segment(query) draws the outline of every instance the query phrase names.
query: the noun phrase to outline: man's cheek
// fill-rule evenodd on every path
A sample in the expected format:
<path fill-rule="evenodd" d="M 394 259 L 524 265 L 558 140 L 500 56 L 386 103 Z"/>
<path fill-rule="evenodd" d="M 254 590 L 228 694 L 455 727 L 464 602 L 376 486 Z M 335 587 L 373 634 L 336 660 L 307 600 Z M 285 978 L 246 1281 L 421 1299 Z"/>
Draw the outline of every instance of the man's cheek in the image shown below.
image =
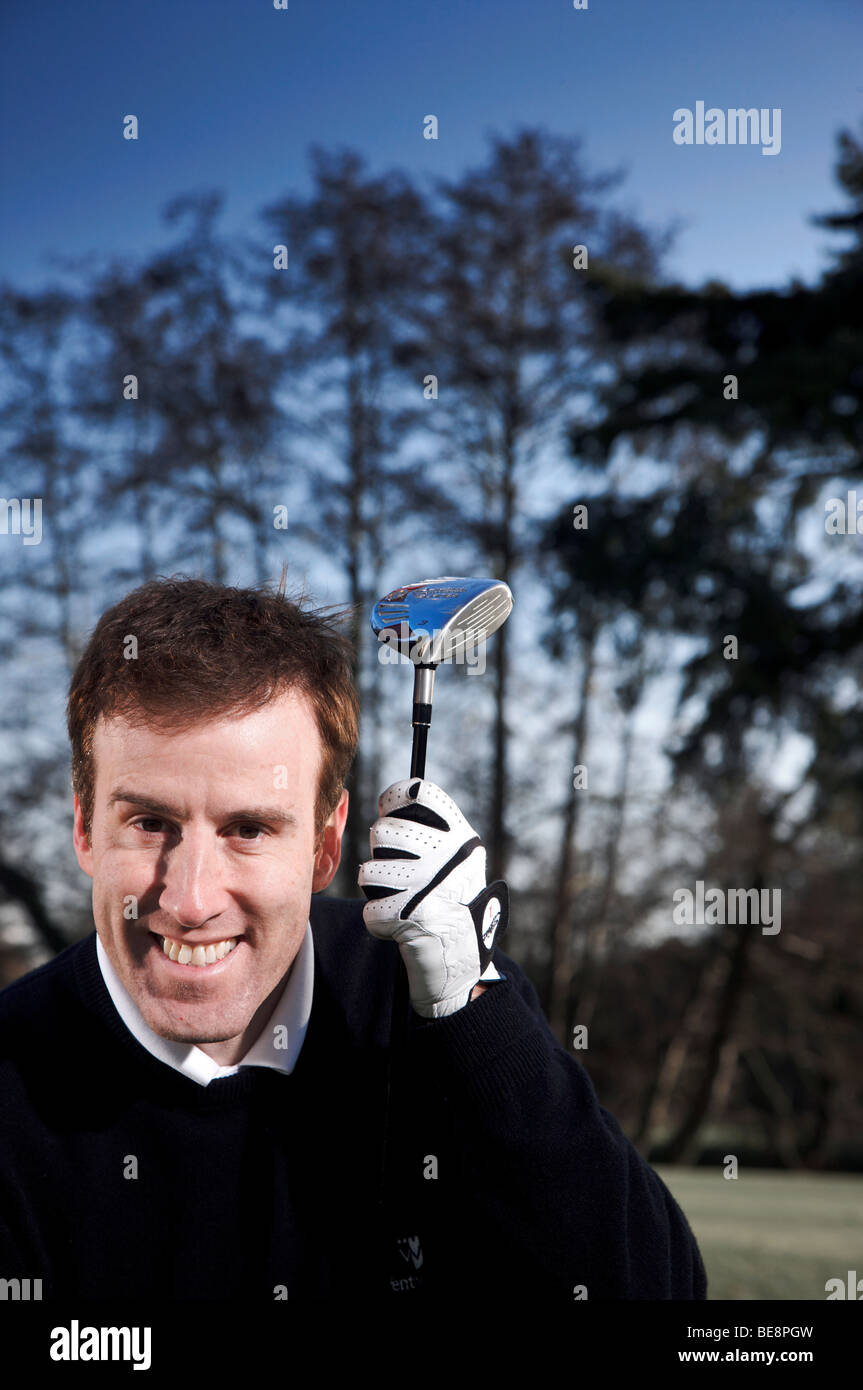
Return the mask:
<path fill-rule="evenodd" d="M 274 901 L 279 899 L 283 900 L 304 887 L 314 873 L 314 857 L 311 850 L 307 853 L 297 853 L 287 857 L 281 857 L 265 860 L 261 859 L 251 867 L 248 877 L 248 885 L 250 892 L 256 892 L 260 898 Z"/>
<path fill-rule="evenodd" d="M 104 871 L 99 877 L 103 905 L 110 913 L 112 920 L 133 922 L 158 910 L 160 891 L 151 867 L 143 865 L 133 857 L 121 855 L 111 855 L 111 861 L 104 864 Z"/>

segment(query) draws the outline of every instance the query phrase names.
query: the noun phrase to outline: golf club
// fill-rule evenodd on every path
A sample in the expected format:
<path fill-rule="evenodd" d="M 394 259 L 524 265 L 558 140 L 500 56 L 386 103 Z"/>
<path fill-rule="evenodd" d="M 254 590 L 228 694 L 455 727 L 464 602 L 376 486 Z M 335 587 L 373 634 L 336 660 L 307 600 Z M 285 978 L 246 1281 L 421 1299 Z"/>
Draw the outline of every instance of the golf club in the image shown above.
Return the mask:
<path fill-rule="evenodd" d="M 439 664 L 458 658 L 494 633 L 510 615 L 513 603 L 511 591 L 505 583 L 487 578 L 444 576 L 415 582 L 393 589 L 376 603 L 371 614 L 371 626 L 379 641 L 390 640 L 401 653 L 410 657 L 415 667 L 412 724 L 414 729 L 411 769 L 411 776 L 424 777 L 428 735 L 431 719 L 435 671 Z"/>
<path fill-rule="evenodd" d="M 410 583 L 389 591 L 372 609 L 371 625 L 379 642 L 386 641 L 414 662 L 412 777 L 424 778 L 436 666 L 477 646 L 501 626 L 513 608 L 512 593 L 505 583 L 485 578 L 444 576 Z M 405 971 L 397 977 L 390 1048 L 388 1052 L 383 1151 L 379 1205 L 383 1212 L 386 1189 L 392 1185 L 392 1165 L 390 1124 L 393 1059 L 404 1052 L 410 1012 Z M 508 924 L 509 898 L 507 885 L 500 879 L 484 888 L 469 905 L 477 936 L 481 972 L 489 965 L 494 944 Z"/>

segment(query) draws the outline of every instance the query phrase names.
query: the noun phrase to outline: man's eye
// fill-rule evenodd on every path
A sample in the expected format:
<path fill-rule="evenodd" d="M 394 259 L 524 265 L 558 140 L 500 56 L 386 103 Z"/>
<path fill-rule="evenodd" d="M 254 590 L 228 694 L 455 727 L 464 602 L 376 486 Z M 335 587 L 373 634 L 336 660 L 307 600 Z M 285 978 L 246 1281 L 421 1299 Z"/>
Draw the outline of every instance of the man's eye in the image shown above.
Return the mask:
<path fill-rule="evenodd" d="M 151 833 L 158 834 L 165 828 L 165 822 L 156 818 L 142 818 L 132 823 L 147 835 Z"/>
<path fill-rule="evenodd" d="M 242 824 L 236 827 L 238 832 L 247 831 L 252 833 L 247 836 L 241 834 L 240 838 L 246 839 L 250 842 L 254 842 L 257 837 L 266 835 L 268 832 L 264 827 L 249 823 L 247 824 Z"/>
<path fill-rule="evenodd" d="M 232 828 L 232 832 L 251 844 L 270 833 L 265 827 L 250 823 L 241 823 Z M 170 828 L 166 822 L 157 818 L 149 817 L 142 817 L 131 823 L 144 834 L 159 834 Z"/>

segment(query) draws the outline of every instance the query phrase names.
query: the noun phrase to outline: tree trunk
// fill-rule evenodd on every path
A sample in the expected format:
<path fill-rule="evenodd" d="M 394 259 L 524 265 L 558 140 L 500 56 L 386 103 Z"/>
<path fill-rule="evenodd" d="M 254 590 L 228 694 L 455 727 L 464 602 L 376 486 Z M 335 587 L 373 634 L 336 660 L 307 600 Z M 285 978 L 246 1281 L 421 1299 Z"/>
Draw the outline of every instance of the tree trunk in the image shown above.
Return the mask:
<path fill-rule="evenodd" d="M 565 1033 L 573 974 L 572 942 L 574 909 L 574 878 L 577 861 L 578 831 L 584 791 L 573 786 L 573 778 L 571 773 L 560 846 L 553 912 L 549 932 L 551 943 L 551 970 L 548 1017 L 551 1028 L 563 1045 L 567 1045 Z M 585 635 L 582 675 L 572 744 L 571 767 L 584 763 L 587 733 L 587 719 L 591 682 L 594 670 L 597 630 L 591 627 Z"/>
<path fill-rule="evenodd" d="M 720 988 L 727 969 L 727 960 L 722 951 L 720 938 L 716 936 L 711 940 L 709 953 L 702 966 L 697 983 L 683 1014 L 679 1027 L 671 1040 L 659 1066 L 651 1102 L 641 1130 L 647 1150 L 656 1135 L 670 1126 L 672 1101 L 686 1060 L 691 1050 L 702 1037 L 705 1014 Z"/>
<path fill-rule="evenodd" d="M 508 752 L 507 699 L 510 659 L 510 628 L 507 622 L 497 632 L 492 639 L 495 644 L 495 709 L 493 779 L 487 866 L 487 881 L 505 878 L 509 862 L 510 844 L 506 823 L 506 812 L 509 792 L 508 773 Z M 497 577 L 511 586 L 515 559 L 513 528 L 515 505 L 515 438 L 512 423 L 508 418 L 504 454 L 503 505 L 500 570 Z"/>
<path fill-rule="evenodd" d="M 353 363 L 348 372 L 348 416 L 350 435 L 348 467 L 349 484 L 347 541 L 349 602 L 351 609 L 349 634 L 354 654 L 353 676 L 360 702 L 361 734 L 351 772 L 348 779 L 349 813 L 342 844 L 342 861 L 340 879 L 348 896 L 358 896 L 357 879 L 360 863 L 367 858 L 367 832 L 376 815 L 369 816 L 377 808 L 363 805 L 366 797 L 363 719 L 362 642 L 367 633 L 360 628 L 364 597 L 362 583 L 362 554 L 363 534 L 362 517 L 364 410 L 360 368 Z"/>
<path fill-rule="evenodd" d="M 702 1071 L 692 1101 L 664 1150 L 664 1160 L 671 1163 L 689 1161 L 697 1139 L 697 1133 L 709 1110 L 718 1073 L 723 1048 L 730 1035 L 742 995 L 747 960 L 753 937 L 753 924 L 745 923 L 734 926 L 726 925 L 722 930 L 733 933 L 730 943 L 723 952 L 724 976 L 720 985 L 714 1026 L 709 1035 Z"/>
<path fill-rule="evenodd" d="M 776 1077 L 763 1050 L 757 1046 L 747 1050 L 744 1057 L 755 1080 L 777 1121 L 774 1133 L 774 1141 L 783 1166 L 791 1170 L 801 1168 L 801 1159 L 794 1132 L 795 1122 L 793 1107 L 782 1085 Z"/>
<path fill-rule="evenodd" d="M 70 943 L 49 914 L 44 904 L 40 888 L 36 880 L 19 868 L 0 858 L 0 889 L 7 900 L 19 903 L 26 911 L 37 934 L 48 949 L 56 954 L 65 949 Z"/>
<path fill-rule="evenodd" d="M 585 957 L 586 977 L 580 989 L 577 1006 L 578 1024 L 590 1028 L 596 1009 L 603 976 L 608 963 L 612 932 L 607 919 L 615 892 L 631 770 L 636 705 L 630 711 L 625 722 L 618 778 L 618 785 L 612 806 L 612 827 L 606 854 L 606 867 L 600 899 L 595 916 L 587 932 Z"/>

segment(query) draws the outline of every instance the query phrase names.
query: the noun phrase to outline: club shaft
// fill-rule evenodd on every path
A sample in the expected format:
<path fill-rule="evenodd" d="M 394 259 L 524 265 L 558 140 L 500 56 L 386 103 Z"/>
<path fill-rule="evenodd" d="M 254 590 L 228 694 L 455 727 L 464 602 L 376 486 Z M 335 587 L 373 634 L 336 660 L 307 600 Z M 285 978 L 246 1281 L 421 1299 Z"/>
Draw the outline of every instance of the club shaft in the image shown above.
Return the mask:
<path fill-rule="evenodd" d="M 424 778 L 429 728 L 431 722 L 435 667 L 417 666 L 415 671 L 413 701 L 413 741 L 410 777 Z"/>

